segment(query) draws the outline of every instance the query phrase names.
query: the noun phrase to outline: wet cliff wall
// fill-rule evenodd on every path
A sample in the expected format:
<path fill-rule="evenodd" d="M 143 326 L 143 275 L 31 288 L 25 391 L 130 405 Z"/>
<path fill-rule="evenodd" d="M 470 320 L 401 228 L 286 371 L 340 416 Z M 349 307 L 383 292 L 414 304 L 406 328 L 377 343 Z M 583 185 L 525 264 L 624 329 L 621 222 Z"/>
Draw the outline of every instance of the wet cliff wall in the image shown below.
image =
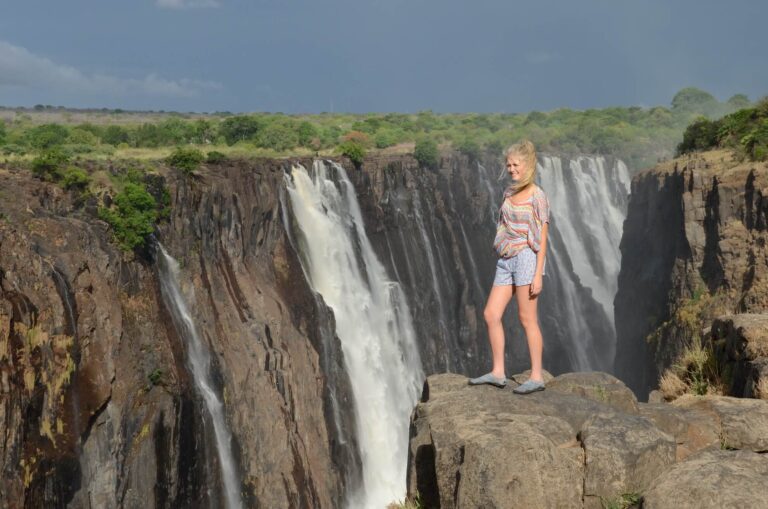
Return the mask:
<path fill-rule="evenodd" d="M 763 312 L 768 304 L 768 251 L 766 247 L 768 168 L 765 163 L 738 162 L 728 151 L 713 151 L 668 161 L 635 176 L 621 245 L 622 264 L 615 304 L 615 317 L 618 341 L 615 373 L 642 397 L 658 384 L 658 375 L 672 363 L 693 336 L 709 325 L 713 317 L 728 313 Z"/>
<path fill-rule="evenodd" d="M 209 419 L 191 380 L 186 364 L 184 339 L 176 332 L 160 293 L 153 260 L 123 255 L 110 241 L 107 225 L 73 205 L 72 196 L 53 185 L 32 178 L 27 171 L 0 169 L 0 437 L 0 507 L 115 507 L 120 506 L 177 507 L 206 506 L 221 500 L 219 473 Z M 158 235 L 182 265 L 183 292 L 190 302 L 202 336 L 212 351 L 214 374 L 233 435 L 244 503 L 249 506 L 339 507 L 348 483 L 354 483 L 357 459 L 351 421 L 337 409 L 348 403 L 348 381 L 341 366 L 331 313 L 308 287 L 280 221 L 279 193 L 283 176 L 281 163 L 233 164 L 203 171 L 198 177 L 180 178 L 167 171 L 172 213 Z"/>

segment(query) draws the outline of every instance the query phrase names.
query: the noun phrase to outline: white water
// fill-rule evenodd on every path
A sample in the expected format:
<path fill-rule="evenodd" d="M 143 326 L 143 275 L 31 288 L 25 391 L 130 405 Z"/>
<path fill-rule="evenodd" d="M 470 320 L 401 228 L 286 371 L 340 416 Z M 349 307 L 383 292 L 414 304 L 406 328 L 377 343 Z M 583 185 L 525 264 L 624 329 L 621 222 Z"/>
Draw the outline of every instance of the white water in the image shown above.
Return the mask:
<path fill-rule="evenodd" d="M 603 307 L 613 323 L 613 301 L 617 288 L 621 257 L 619 248 L 626 211 L 617 203 L 615 192 L 623 192 L 626 196 L 630 190 L 630 178 L 628 169 L 623 162 L 617 161 L 614 168 L 606 169 L 604 157 L 578 157 L 569 161 L 569 168 L 563 169 L 560 158 L 542 157 L 543 167 L 540 173 L 542 186 L 548 194 L 553 214 L 558 220 L 557 226 L 575 270 L 584 286 L 592 289 L 593 296 Z M 564 172 L 571 173 L 570 179 Z"/>
<path fill-rule="evenodd" d="M 239 482 L 231 449 L 231 434 L 225 421 L 222 402 L 214 391 L 210 373 L 210 355 L 200 338 L 179 286 L 179 265 L 167 252 L 162 245 L 158 243 L 159 256 L 158 263 L 162 295 L 172 315 L 179 334 L 186 343 L 187 349 L 187 357 L 194 381 L 212 421 L 224 490 L 226 507 L 230 509 L 243 508 L 239 490 Z"/>
<path fill-rule="evenodd" d="M 424 376 L 422 371 L 409 309 L 399 284 L 390 280 L 375 254 L 365 233 L 363 221 L 353 187 L 342 166 L 315 161 L 310 175 L 304 167 L 296 166 L 285 180 L 292 210 L 300 231 L 297 236 L 303 253 L 301 258 L 313 289 L 320 294 L 334 313 L 337 333 L 342 345 L 345 366 L 351 381 L 355 403 L 357 434 L 362 464 L 362 487 L 347 501 L 350 508 L 381 509 L 391 502 L 402 499 L 405 494 L 409 415 L 416 402 Z"/>

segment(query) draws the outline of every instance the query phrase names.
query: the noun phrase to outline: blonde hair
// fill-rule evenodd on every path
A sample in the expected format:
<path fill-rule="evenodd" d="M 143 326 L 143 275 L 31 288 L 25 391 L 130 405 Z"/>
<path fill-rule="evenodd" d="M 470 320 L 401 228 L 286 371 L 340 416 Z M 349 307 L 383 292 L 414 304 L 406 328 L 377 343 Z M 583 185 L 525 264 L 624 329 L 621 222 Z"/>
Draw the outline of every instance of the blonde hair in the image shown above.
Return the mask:
<path fill-rule="evenodd" d="M 523 161 L 527 172 L 525 176 L 509 187 L 514 193 L 518 193 L 534 183 L 536 172 L 536 151 L 534 145 L 531 141 L 525 139 L 512 145 L 507 148 L 504 153 L 505 161 L 512 155 L 519 156 Z"/>

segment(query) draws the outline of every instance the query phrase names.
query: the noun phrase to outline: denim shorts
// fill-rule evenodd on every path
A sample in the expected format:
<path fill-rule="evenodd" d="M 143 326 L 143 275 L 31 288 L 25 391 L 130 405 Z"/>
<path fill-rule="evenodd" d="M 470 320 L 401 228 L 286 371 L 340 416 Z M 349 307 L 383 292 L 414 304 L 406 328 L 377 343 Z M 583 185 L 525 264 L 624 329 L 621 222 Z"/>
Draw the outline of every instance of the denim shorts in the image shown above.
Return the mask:
<path fill-rule="evenodd" d="M 509 258 L 499 258 L 496 267 L 496 272 L 494 280 L 494 286 L 503 286 L 507 285 L 522 286 L 531 284 L 535 274 L 537 259 L 537 254 L 529 247 L 527 247 L 515 255 Z M 541 273 L 544 274 L 544 268 Z"/>

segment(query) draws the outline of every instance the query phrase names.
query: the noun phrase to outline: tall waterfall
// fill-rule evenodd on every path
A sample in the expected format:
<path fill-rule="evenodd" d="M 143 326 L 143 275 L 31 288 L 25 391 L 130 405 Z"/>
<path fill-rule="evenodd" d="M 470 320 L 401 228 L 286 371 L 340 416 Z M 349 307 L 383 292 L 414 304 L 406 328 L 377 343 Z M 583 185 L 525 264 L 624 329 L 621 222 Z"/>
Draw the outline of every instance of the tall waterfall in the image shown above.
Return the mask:
<path fill-rule="evenodd" d="M 569 164 L 565 169 L 562 158 L 543 156 L 539 173 L 541 186 L 547 193 L 551 206 L 553 226 L 559 232 L 552 245 L 554 276 L 559 279 L 567 279 L 563 257 L 568 257 L 574 272 L 583 286 L 591 289 L 593 298 L 598 302 L 604 311 L 614 337 L 604 345 L 609 348 L 597 348 L 580 322 L 585 320 L 577 302 L 567 302 L 575 297 L 574 292 L 565 292 L 566 305 L 564 311 L 573 325 L 572 329 L 577 338 L 573 342 L 574 368 L 581 370 L 593 369 L 610 370 L 615 356 L 615 329 L 613 319 L 613 301 L 617 288 L 621 257 L 619 248 L 630 185 L 629 169 L 618 159 L 609 168 L 604 157 L 590 157 L 582 156 L 565 160 Z"/>
<path fill-rule="evenodd" d="M 187 358 L 196 387 L 203 400 L 212 422 L 225 496 L 227 509 L 238 509 L 242 507 L 239 486 L 240 486 L 232 453 L 232 437 L 225 420 L 222 402 L 214 390 L 210 370 L 210 354 L 200 338 L 193 320 L 179 286 L 179 265 L 167 252 L 162 245 L 158 243 L 158 268 L 162 295 L 179 335 L 186 342 Z"/>
<path fill-rule="evenodd" d="M 415 404 L 424 377 L 421 366 L 409 309 L 399 283 L 391 280 L 375 254 L 367 237 L 354 189 L 343 168 L 337 164 L 315 161 L 310 173 L 302 166 L 294 167 L 286 182 L 292 213 L 298 228 L 297 240 L 303 268 L 313 289 L 320 294 L 335 314 L 337 334 L 342 345 L 344 361 L 351 381 L 355 404 L 354 410 L 363 469 L 361 489 L 350 495 L 349 506 L 379 509 L 404 496 L 407 457 L 409 416 Z"/>

